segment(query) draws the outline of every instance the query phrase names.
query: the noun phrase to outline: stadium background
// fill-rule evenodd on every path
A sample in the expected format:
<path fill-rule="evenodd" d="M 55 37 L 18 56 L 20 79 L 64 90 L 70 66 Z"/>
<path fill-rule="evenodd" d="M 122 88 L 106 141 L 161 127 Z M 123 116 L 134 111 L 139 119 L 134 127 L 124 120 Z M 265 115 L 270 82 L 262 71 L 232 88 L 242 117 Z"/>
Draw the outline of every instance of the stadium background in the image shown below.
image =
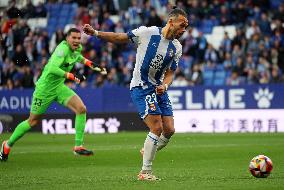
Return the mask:
<path fill-rule="evenodd" d="M 156 183 L 145 183 L 137 181 L 136 176 L 140 168 L 141 158 L 139 151 L 146 135 L 146 128 L 139 118 L 135 108 L 130 100 L 128 87 L 135 59 L 135 51 L 132 45 L 114 45 L 83 34 L 82 40 L 84 56 L 108 68 L 109 73 L 105 78 L 78 64 L 73 71 L 83 73 L 87 76 L 87 81 L 79 85 L 67 81 L 67 85 L 74 89 L 86 104 L 88 111 L 85 140 L 85 146 L 95 150 L 95 156 L 86 158 L 79 157 L 75 158 L 71 153 L 74 139 L 74 128 L 74 115 L 66 109 L 55 104 L 51 106 L 38 127 L 34 128 L 35 133 L 28 133 L 13 147 L 7 163 L 0 163 L 0 189 L 88 189 L 186 189 L 205 190 L 236 189 L 255 190 L 264 189 L 279 190 L 284 188 L 283 135 L 284 128 L 283 73 L 284 69 L 283 56 L 283 38 L 284 0 L 278 0 L 187 0 L 183 1 L 159 0 L 139 0 L 135 3 L 129 0 L 60 0 L 20 0 L 14 1 L 0 0 L 1 31 L 0 66 L 0 140 L 8 139 L 17 124 L 28 116 L 34 85 L 54 48 L 64 37 L 64 32 L 70 27 L 74 26 L 80 29 L 84 23 L 89 23 L 99 30 L 108 31 L 125 32 L 140 25 L 153 25 L 162 26 L 165 22 L 167 13 L 174 4 L 188 11 L 191 28 L 182 37 L 183 53 L 174 82 L 168 91 L 173 105 L 177 132 L 166 149 L 157 154 L 154 164 L 154 173 L 163 180 Z M 270 157 L 274 164 L 273 174 L 267 179 L 255 179 L 247 172 L 250 159 L 259 154 L 264 154 Z"/>

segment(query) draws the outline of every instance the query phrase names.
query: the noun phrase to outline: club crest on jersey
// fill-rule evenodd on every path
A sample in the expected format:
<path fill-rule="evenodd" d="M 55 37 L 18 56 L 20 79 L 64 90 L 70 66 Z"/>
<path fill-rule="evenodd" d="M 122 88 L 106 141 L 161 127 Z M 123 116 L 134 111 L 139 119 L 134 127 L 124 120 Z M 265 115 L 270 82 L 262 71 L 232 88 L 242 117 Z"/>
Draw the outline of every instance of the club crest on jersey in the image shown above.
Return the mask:
<path fill-rule="evenodd" d="M 154 103 L 149 105 L 151 111 L 156 111 L 156 107 Z"/>
<path fill-rule="evenodd" d="M 175 50 L 171 49 L 169 51 L 169 57 L 173 57 L 174 55 L 174 51 Z"/>

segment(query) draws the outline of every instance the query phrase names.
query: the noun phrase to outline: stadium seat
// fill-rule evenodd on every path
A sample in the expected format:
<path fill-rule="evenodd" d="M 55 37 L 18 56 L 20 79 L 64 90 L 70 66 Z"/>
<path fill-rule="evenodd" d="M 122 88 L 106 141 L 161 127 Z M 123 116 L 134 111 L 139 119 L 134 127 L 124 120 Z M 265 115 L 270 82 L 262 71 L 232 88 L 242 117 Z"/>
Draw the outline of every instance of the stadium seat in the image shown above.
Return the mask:
<path fill-rule="evenodd" d="M 204 84 L 207 85 L 212 85 L 213 77 L 214 79 L 214 74 L 213 70 L 205 70 L 207 71 L 204 70 L 203 76 L 204 80 Z"/>
<path fill-rule="evenodd" d="M 221 78 L 222 79 L 226 77 L 226 72 L 224 71 L 216 71 L 215 74 L 215 78 Z"/>
<path fill-rule="evenodd" d="M 215 69 L 218 71 L 224 71 L 224 65 L 222 64 L 217 64 Z"/>
<path fill-rule="evenodd" d="M 219 78 L 218 79 L 214 79 L 213 85 L 219 86 L 220 85 L 225 85 L 225 79 Z"/>

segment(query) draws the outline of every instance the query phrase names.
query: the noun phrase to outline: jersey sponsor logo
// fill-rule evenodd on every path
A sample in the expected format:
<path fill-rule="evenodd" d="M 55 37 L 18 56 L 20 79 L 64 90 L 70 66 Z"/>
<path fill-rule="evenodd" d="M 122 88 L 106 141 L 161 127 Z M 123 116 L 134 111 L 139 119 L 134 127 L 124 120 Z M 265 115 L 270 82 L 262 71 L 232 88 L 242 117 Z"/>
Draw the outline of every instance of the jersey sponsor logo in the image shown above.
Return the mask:
<path fill-rule="evenodd" d="M 164 58 L 163 55 L 159 54 L 158 53 L 152 61 L 151 60 L 150 67 L 157 70 L 159 70 L 162 66 L 162 62 Z"/>

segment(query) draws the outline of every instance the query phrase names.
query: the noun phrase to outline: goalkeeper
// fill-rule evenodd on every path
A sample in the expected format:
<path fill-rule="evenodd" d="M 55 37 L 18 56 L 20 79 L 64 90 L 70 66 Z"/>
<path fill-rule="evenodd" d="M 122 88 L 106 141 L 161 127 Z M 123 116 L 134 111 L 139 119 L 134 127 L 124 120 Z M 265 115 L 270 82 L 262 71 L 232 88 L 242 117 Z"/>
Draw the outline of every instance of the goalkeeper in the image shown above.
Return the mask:
<path fill-rule="evenodd" d="M 67 33 L 66 40 L 62 41 L 55 49 L 43 71 L 41 76 L 37 82 L 33 97 L 29 118 L 18 125 L 9 139 L 9 140 L 3 142 L 1 147 L 0 158 L 1 161 L 7 161 L 10 149 L 14 144 L 17 141 L 28 131 L 39 123 L 41 117 L 46 111 L 50 104 L 55 101 L 62 105 L 66 106 L 76 114 L 75 123 L 75 145 L 73 150 L 75 155 L 82 155 L 86 156 L 93 155 L 92 151 L 88 150 L 83 147 L 83 139 L 86 120 L 86 107 L 78 95 L 64 84 L 65 79 L 68 79 L 78 83 L 82 82 L 85 78 L 83 75 L 70 73 L 70 72 L 74 65 L 78 62 L 82 63 L 88 66 L 93 70 L 100 72 L 102 74 L 106 74 L 105 68 L 101 68 L 81 55 L 82 45 L 80 44 L 81 34 L 79 30 L 75 28 L 71 28 Z"/>

